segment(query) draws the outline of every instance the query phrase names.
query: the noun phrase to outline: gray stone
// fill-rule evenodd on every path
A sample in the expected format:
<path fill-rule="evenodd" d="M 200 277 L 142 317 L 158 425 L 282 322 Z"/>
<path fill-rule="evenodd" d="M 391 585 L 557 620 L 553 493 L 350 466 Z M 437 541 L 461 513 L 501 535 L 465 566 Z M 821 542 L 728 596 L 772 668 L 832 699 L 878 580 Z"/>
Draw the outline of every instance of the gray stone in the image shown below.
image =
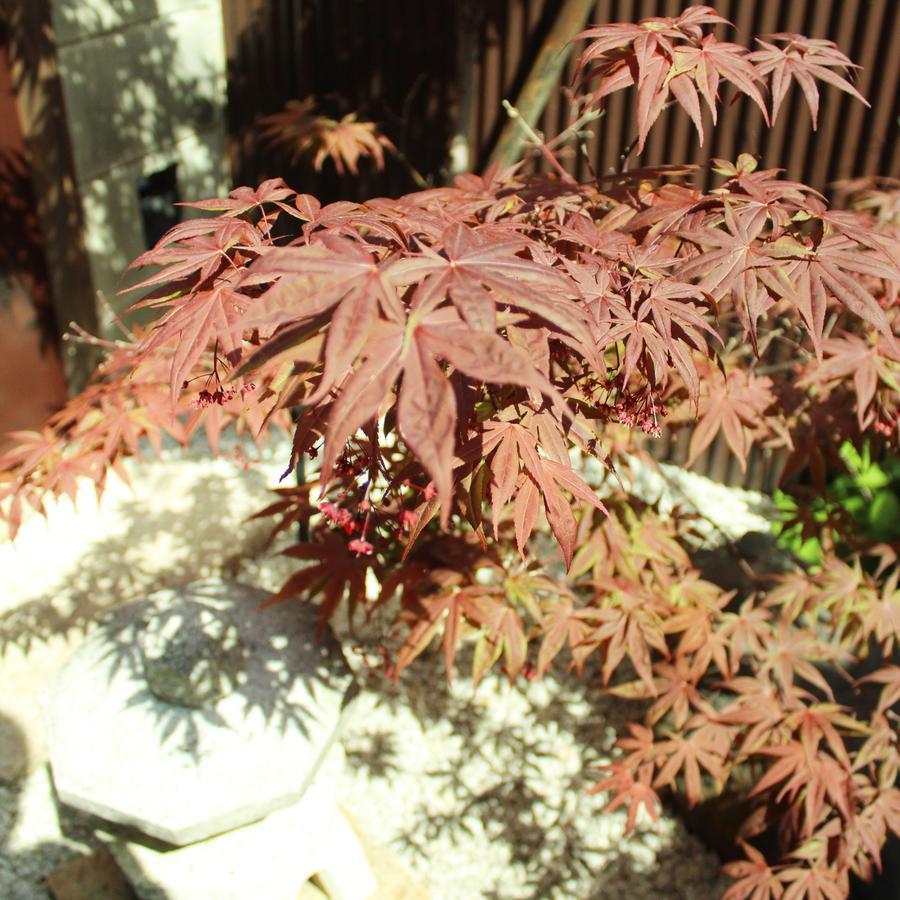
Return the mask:
<path fill-rule="evenodd" d="M 140 643 L 148 689 L 161 701 L 199 709 L 211 706 L 232 692 L 241 680 L 246 680 L 245 661 L 246 651 L 240 639 L 236 622 L 228 613 L 212 604 L 199 602 L 193 598 L 177 598 L 174 602 L 167 597 L 163 602 L 157 604 L 142 634 Z"/>
<path fill-rule="evenodd" d="M 329 895 L 333 900 L 367 900 L 377 887 L 362 846 L 336 805 L 336 786 L 345 761 L 338 745 L 328 755 L 308 790 L 299 801 L 259 821 L 181 848 L 159 847 L 109 834 L 107 846 L 141 900 L 245 900 L 250 897 L 271 900 L 296 900 L 305 881 L 315 874 L 331 884 Z"/>
<path fill-rule="evenodd" d="M 178 846 L 188 844 L 256 820 L 300 799 L 337 734 L 340 718 L 353 693 L 353 677 L 331 632 L 318 643 L 314 638 L 316 609 L 300 601 L 259 609 L 270 594 L 235 583 L 209 581 L 158 594 L 120 608 L 84 642 L 62 670 L 46 707 L 49 753 L 57 791 L 61 801 Z M 141 643 L 146 625 L 161 607 L 177 611 L 192 601 L 231 618 L 243 649 L 243 672 L 228 695 L 200 710 L 160 701 L 147 686 Z"/>

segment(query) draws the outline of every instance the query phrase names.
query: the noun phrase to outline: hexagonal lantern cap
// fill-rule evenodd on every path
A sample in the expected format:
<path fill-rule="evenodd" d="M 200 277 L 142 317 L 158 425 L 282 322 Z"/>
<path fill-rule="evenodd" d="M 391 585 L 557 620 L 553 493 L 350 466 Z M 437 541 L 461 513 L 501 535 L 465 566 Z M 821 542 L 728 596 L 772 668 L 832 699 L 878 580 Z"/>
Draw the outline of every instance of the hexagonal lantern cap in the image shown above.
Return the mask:
<path fill-rule="evenodd" d="M 119 608 L 106 623 L 91 634 L 65 665 L 47 704 L 48 741 L 52 770 L 59 797 L 64 802 L 114 822 L 129 825 L 171 844 L 185 845 L 259 819 L 300 799 L 336 736 L 342 712 L 353 695 L 354 678 L 331 632 L 317 642 L 314 638 L 316 609 L 308 604 L 288 602 L 260 610 L 259 605 L 271 595 L 237 583 L 208 581 L 158 593 Z M 196 607 L 202 607 L 205 621 L 218 612 L 237 633 L 244 660 L 229 693 L 198 708 L 161 701 L 149 688 L 141 645 L 148 624 L 163 611 L 171 631 L 171 617 L 182 616 L 186 627 L 197 622 Z"/>

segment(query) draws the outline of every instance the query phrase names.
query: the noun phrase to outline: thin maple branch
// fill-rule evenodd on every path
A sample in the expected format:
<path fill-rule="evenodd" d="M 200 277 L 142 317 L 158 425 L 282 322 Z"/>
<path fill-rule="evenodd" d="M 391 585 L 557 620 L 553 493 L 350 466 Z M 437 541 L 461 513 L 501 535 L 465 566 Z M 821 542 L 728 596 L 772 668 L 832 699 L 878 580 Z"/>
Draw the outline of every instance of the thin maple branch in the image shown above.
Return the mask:
<path fill-rule="evenodd" d="M 544 157 L 557 171 L 563 180 L 574 184 L 575 180 L 571 174 L 567 172 L 540 136 L 527 122 L 521 115 L 518 109 L 504 99 L 502 104 L 510 119 L 518 124 Z"/>
<path fill-rule="evenodd" d="M 62 340 L 72 343 L 105 348 L 110 349 L 131 349 L 136 346 L 134 341 L 128 342 L 118 340 L 104 339 L 91 334 L 74 321 L 70 321 L 69 326 L 75 333 L 66 332 L 62 336 Z"/>
<path fill-rule="evenodd" d="M 523 123 L 530 125 L 536 123 L 545 108 L 551 92 L 573 48 L 571 37 L 583 28 L 595 5 L 593 0 L 566 0 L 534 61 L 523 88 L 515 99 L 515 105 L 521 112 Z M 509 121 L 504 128 L 490 156 L 490 162 L 506 166 L 512 165 L 520 158 L 523 139 L 523 134 L 516 121 Z"/>
<path fill-rule="evenodd" d="M 584 136 L 581 133 L 584 126 L 605 116 L 605 109 L 589 109 L 558 135 L 550 141 L 546 143 L 546 147 L 551 150 L 563 143 L 571 137 L 580 138 Z"/>
<path fill-rule="evenodd" d="M 108 317 L 110 322 L 117 327 L 130 343 L 134 343 L 136 338 L 132 330 L 126 326 L 122 320 L 112 307 L 103 291 L 98 290 L 96 293 L 97 300 L 101 307 Z"/>
<path fill-rule="evenodd" d="M 589 109 L 546 145 L 551 150 L 573 136 L 576 140 L 578 148 L 584 159 L 589 173 L 592 179 L 596 181 L 597 175 L 586 142 L 586 138 L 591 136 L 590 132 L 583 130 L 584 126 L 603 117 L 606 109 Z"/>
<path fill-rule="evenodd" d="M 403 152 L 396 148 L 387 151 L 392 155 L 406 168 L 416 187 L 421 190 L 425 190 L 431 187 L 431 183 L 416 169 Z"/>

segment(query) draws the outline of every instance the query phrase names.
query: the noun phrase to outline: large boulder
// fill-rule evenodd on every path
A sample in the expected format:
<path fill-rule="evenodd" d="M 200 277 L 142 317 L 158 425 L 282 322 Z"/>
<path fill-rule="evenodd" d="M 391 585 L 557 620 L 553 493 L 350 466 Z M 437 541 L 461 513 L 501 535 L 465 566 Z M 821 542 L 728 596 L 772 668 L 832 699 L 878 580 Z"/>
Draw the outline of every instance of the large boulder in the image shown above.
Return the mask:
<path fill-rule="evenodd" d="M 174 845 L 186 845 L 263 818 L 272 811 L 294 804 L 303 794 L 336 737 L 342 714 L 354 692 L 353 676 L 332 634 L 315 641 L 315 608 L 296 602 L 259 608 L 271 595 L 243 585 L 216 580 L 158 593 L 120 608 L 83 643 L 63 668 L 47 703 L 48 743 L 53 776 L 61 801 Z"/>

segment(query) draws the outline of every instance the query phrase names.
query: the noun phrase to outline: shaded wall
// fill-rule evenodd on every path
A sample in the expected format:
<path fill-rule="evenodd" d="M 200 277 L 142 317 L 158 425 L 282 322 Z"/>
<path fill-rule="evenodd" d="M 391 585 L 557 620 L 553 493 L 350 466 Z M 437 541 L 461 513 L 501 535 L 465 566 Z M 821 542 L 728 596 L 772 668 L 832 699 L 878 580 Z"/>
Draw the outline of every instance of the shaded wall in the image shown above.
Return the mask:
<path fill-rule="evenodd" d="M 31 174 L 24 141 L 19 124 L 5 37 L 0 32 L 0 447 L 4 442 L 3 434 L 10 430 L 37 428 L 46 416 L 65 401 L 67 394 L 58 347 L 58 330 L 50 295 L 42 237 L 38 223 Z"/>

